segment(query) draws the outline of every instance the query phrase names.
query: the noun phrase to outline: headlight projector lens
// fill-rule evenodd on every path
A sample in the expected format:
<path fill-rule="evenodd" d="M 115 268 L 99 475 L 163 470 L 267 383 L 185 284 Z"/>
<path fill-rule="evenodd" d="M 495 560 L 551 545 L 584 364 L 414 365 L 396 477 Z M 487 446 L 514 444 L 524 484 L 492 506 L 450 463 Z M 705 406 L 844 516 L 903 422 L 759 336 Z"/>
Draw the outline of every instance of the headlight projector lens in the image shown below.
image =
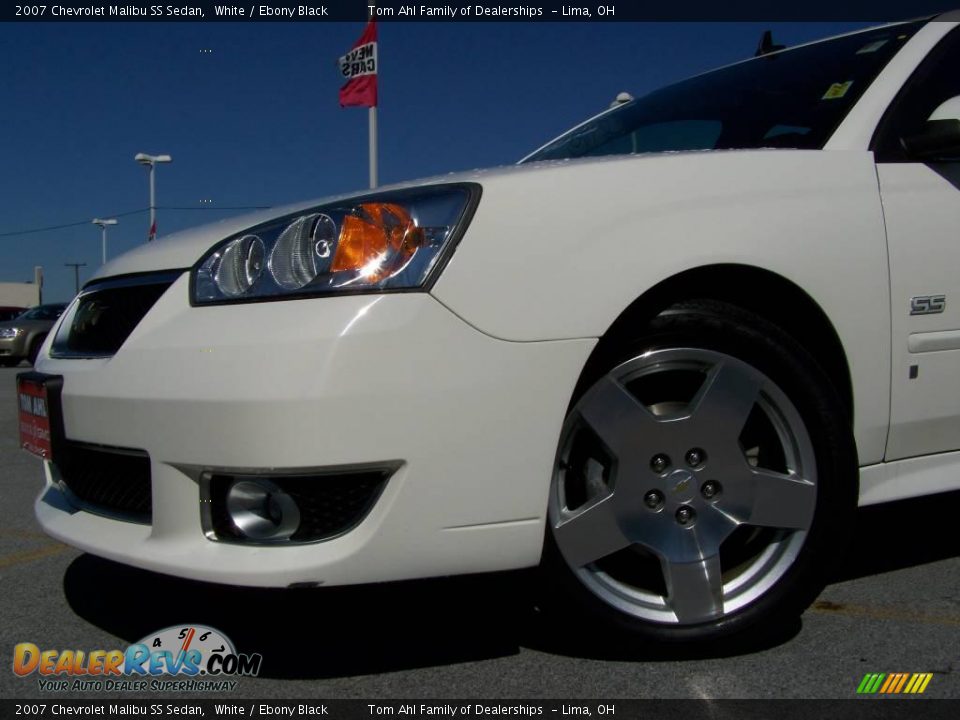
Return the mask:
<path fill-rule="evenodd" d="M 289 290 L 300 289 L 314 280 L 318 275 L 327 271 L 330 263 L 331 248 L 335 246 L 337 239 L 337 227 L 333 220 L 326 214 L 311 214 L 298 217 L 285 228 L 277 240 L 270 255 L 269 268 L 275 282 L 282 288 Z"/>
<path fill-rule="evenodd" d="M 227 245 L 216 271 L 215 280 L 218 289 L 225 295 L 229 297 L 235 297 L 246 293 L 259 278 L 263 270 L 265 251 L 263 241 L 257 235 L 244 235 Z"/>

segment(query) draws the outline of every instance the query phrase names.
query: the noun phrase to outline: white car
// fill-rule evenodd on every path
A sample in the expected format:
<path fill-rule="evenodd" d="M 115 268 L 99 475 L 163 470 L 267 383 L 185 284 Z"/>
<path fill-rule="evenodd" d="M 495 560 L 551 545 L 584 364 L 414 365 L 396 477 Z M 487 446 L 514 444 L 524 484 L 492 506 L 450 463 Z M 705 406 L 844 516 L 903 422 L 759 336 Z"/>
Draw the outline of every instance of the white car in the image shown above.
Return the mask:
<path fill-rule="evenodd" d="M 80 292 L 42 349 L 34 373 L 19 376 L 22 444 L 45 458 L 46 485 L 36 503 L 38 521 L 50 535 L 91 553 L 161 573 L 221 583 L 257 586 L 330 586 L 542 566 L 542 605 L 562 621 L 667 641 L 705 641 L 768 626 L 807 607 L 844 550 L 859 505 L 960 489 L 960 13 L 851 34 L 772 53 L 690 79 L 605 112 L 538 150 L 517 166 L 444 177 L 274 210 L 201 228 L 145 245 L 111 262 Z"/>

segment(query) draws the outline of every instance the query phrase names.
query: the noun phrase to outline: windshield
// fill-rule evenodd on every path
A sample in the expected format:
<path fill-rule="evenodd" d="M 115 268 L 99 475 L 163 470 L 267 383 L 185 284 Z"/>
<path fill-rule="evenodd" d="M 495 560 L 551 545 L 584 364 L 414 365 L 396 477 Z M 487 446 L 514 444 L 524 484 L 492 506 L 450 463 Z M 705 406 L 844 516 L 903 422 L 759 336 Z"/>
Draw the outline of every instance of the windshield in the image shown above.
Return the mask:
<path fill-rule="evenodd" d="M 689 79 L 654 92 L 587 121 L 535 152 L 522 162 L 556 159 L 666 151 L 775 147 L 784 148 L 820 149 L 879 72 L 925 21 L 920 21 L 863 32 L 760 57 Z"/>
<path fill-rule="evenodd" d="M 17 319 L 32 320 L 55 320 L 61 315 L 65 308 L 65 305 L 42 305 L 31 308 L 19 315 Z"/>

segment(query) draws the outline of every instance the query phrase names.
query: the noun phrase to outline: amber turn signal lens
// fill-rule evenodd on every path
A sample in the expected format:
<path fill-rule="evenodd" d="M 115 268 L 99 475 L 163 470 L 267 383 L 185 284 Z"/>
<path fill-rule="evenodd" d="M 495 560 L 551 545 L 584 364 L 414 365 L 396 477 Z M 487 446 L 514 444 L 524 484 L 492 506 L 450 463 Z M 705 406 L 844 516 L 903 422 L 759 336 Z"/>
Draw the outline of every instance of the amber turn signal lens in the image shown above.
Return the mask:
<path fill-rule="evenodd" d="M 399 205 L 390 203 L 362 203 L 354 213 L 344 217 L 336 251 L 330 267 L 331 271 L 360 271 L 367 280 L 375 282 L 390 276 L 402 268 L 419 248 L 424 245 L 424 232 L 416 224 L 406 209 Z"/>

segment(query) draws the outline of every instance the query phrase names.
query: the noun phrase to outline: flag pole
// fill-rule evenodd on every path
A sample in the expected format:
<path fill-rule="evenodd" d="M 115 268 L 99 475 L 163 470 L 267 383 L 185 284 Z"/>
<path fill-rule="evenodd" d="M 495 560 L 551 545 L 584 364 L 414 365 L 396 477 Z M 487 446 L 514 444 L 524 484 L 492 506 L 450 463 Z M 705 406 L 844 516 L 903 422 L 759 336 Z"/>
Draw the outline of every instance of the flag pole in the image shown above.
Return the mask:
<path fill-rule="evenodd" d="M 371 189 L 378 187 L 378 160 L 377 127 L 377 106 L 374 105 L 368 108 L 368 118 L 369 172 L 369 185 Z M 368 21 L 373 19 L 375 10 L 375 3 L 371 2 L 369 6 L 369 14 Z M 379 41 L 377 44 L 377 71 L 379 74 Z"/>
<path fill-rule="evenodd" d="M 374 5 L 370 4 L 369 9 L 368 23 L 363 33 L 347 53 L 338 60 L 340 74 L 348 80 L 340 89 L 340 107 L 360 106 L 368 108 L 369 188 L 378 188 L 378 147 L 377 114 L 378 95 L 377 91 L 378 57 L 378 47 Z"/>
<path fill-rule="evenodd" d="M 377 145 L 377 106 L 372 106 L 368 108 L 369 128 L 369 180 L 370 188 L 376 188 L 378 184 Z"/>

